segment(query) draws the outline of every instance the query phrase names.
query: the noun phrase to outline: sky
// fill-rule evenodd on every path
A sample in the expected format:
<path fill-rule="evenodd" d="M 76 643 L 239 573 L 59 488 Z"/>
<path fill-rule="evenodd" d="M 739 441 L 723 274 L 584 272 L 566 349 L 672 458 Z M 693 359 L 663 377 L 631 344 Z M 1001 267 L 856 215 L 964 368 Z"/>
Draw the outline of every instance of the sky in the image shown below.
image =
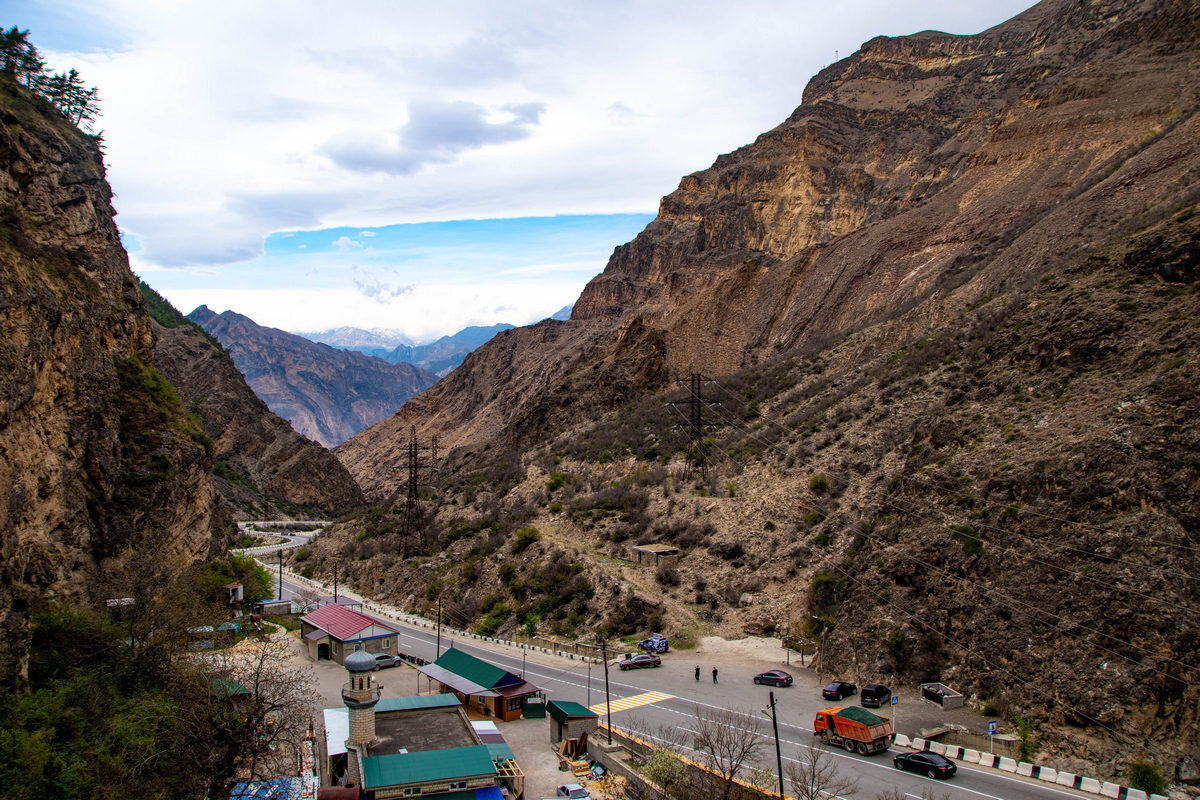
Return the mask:
<path fill-rule="evenodd" d="M 399 330 L 418 343 L 474 325 L 532 323 L 572 303 L 589 279 L 602 271 L 614 248 L 637 235 L 680 180 L 784 121 L 800 102 L 804 86 L 815 73 L 877 35 L 903 35 L 929 29 L 971 34 L 1002 22 L 1032 4 L 1031 0 L 908 0 L 738 0 L 441 0 L 437 2 L 274 0 L 0 0 L 0 25 L 27 28 L 51 70 L 78 69 L 87 84 L 99 87 L 108 176 L 133 271 L 185 313 L 203 303 L 218 313 L 230 308 L 262 324 L 297 332 L 348 326 Z"/>

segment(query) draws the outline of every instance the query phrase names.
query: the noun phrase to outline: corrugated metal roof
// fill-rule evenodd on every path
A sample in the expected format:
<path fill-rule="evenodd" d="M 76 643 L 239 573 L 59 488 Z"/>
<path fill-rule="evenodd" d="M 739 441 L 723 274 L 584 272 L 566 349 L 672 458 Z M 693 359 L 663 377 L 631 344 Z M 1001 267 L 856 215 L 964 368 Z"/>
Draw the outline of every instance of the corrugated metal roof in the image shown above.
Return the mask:
<path fill-rule="evenodd" d="M 362 760 L 363 774 L 362 785 L 364 789 L 376 789 L 381 787 L 449 780 L 479 776 L 496 775 L 497 771 L 486 745 L 367 757 Z"/>
<path fill-rule="evenodd" d="M 596 718 L 599 716 L 587 708 L 578 703 L 570 701 L 560 701 L 556 700 L 547 704 L 547 710 L 551 717 L 561 722 L 571 718 Z"/>
<path fill-rule="evenodd" d="M 425 709 L 451 707 L 458 707 L 460 703 L 459 699 L 452 694 L 443 693 L 439 694 L 386 698 L 380 700 L 375 707 L 376 714 L 387 711 Z"/>
<path fill-rule="evenodd" d="M 396 630 L 363 614 L 338 605 L 331 604 L 323 606 L 303 617 L 302 621 L 326 631 L 339 640 L 345 641 L 371 625 L 375 625 L 396 634 Z"/>
<path fill-rule="evenodd" d="M 452 647 L 436 660 L 434 664 L 485 688 L 495 688 L 497 684 L 508 683 L 505 679 L 512 675 L 508 671 L 477 658 Z"/>
<path fill-rule="evenodd" d="M 434 663 L 418 667 L 418 671 L 439 682 L 465 695 L 489 697 L 498 697 L 497 693 L 448 669 Z"/>

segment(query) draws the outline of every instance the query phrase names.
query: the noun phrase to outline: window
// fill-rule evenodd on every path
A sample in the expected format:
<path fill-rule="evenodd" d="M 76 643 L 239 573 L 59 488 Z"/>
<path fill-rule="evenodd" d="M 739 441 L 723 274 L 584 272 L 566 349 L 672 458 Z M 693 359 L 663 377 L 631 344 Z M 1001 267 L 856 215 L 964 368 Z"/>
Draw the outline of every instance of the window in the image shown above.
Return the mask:
<path fill-rule="evenodd" d="M 509 698 L 506 703 L 506 711 L 515 711 L 521 709 L 523 706 L 523 698 Z"/>
<path fill-rule="evenodd" d="M 465 789 L 467 786 L 467 780 L 462 780 L 460 781 L 454 781 L 449 783 L 449 790 L 456 790 Z"/>
<path fill-rule="evenodd" d="M 391 650 L 391 639 L 384 639 L 382 644 L 383 650 Z"/>
<path fill-rule="evenodd" d="M 422 790 L 420 786 L 416 787 L 405 787 L 403 790 L 403 796 L 407 797 L 418 796 L 422 794 Z"/>

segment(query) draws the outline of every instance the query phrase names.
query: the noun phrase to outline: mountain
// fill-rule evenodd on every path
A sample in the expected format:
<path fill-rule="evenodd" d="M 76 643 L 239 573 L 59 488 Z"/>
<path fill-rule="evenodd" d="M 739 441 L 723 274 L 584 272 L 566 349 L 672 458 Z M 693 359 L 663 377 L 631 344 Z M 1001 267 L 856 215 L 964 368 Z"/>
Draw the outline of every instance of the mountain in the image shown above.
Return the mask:
<path fill-rule="evenodd" d="M 412 340 L 400 331 L 384 329 L 374 329 L 368 330 L 345 326 L 320 332 L 304 333 L 297 334 L 312 341 L 326 344 L 343 349 L 360 350 L 360 351 L 373 349 L 386 350 L 403 345 L 413 345 Z"/>
<path fill-rule="evenodd" d="M 297 335 L 258 325 L 248 318 L 230 311 L 218 315 L 202 305 L 187 316 L 222 343 L 254 392 L 265 401 L 273 412 L 290 421 L 297 432 L 330 448 L 391 414 L 407 400 L 437 382 L 436 375 L 409 364 L 392 364 L 354 352 L 315 343 Z"/>
<path fill-rule="evenodd" d="M 551 315 L 550 319 L 561 321 L 564 321 L 570 319 L 573 309 L 573 304 L 566 306 Z"/>
<path fill-rule="evenodd" d="M 229 517 L 212 484 L 213 444 L 156 366 L 154 331 L 119 239 L 98 140 L 69 125 L 53 107 L 20 87 L 9 74 L 0 74 L 0 481 L 0 539 L 4 564 L 0 581 L 0 627 L 5 660 L 14 675 L 26 674 L 30 614 L 47 602 L 82 601 L 101 605 L 105 598 L 129 596 L 136 591 L 135 571 L 144 579 L 153 571 L 176 575 L 195 562 L 225 551 L 231 534 Z"/>
<path fill-rule="evenodd" d="M 288 422 L 273 413 L 248 385 L 230 357 L 219 344 L 144 284 L 139 284 L 155 319 L 156 361 L 192 411 L 200 417 L 205 431 L 212 439 L 217 489 L 239 516 L 246 518 L 303 518 L 341 516 L 362 507 L 364 499 L 361 490 L 337 459 L 327 449 L 295 432 Z"/>
<path fill-rule="evenodd" d="M 441 376 L 458 366 L 468 353 L 485 343 L 498 333 L 515 327 L 508 324 L 501 323 L 491 326 L 470 326 L 452 335 L 444 336 L 431 343 L 422 345 L 400 344 L 393 346 L 381 346 L 377 343 L 385 337 L 383 332 L 372 338 L 374 332 L 360 331 L 355 343 L 350 345 L 351 336 L 330 336 L 331 332 L 320 334 L 302 334 L 313 341 L 330 343 L 343 349 L 352 350 L 392 363 L 410 363 Z M 343 328 L 338 331 L 356 330 Z"/>
<path fill-rule="evenodd" d="M 411 426 L 452 451 L 439 465 L 441 486 L 419 545 L 370 519 L 336 531 L 311 555 L 326 573 L 335 559 L 357 581 L 384 580 L 395 603 L 422 610 L 440 586 L 457 586 L 455 615 L 494 632 L 531 624 L 568 636 L 601 622 L 620 635 L 662 629 L 678 640 L 787 630 L 822 643 L 825 667 L 847 677 L 910 685 L 942 680 L 981 712 L 1038 725 L 1038 763 L 1119 778 L 1134 747 L 1171 771 L 1192 775 L 1200 754 L 1200 605 L 1191 587 L 1200 571 L 1200 399 L 1195 386 L 1199 360 L 1200 124 L 1197 117 L 1200 5 L 1169 0 L 1047 0 L 1007 22 L 969 37 L 935 32 L 873 39 L 808 82 L 799 107 L 779 126 L 682 181 L 641 235 L 619 249 L 576 301 L 570 319 L 506 331 L 472 353 L 443 381 L 335 450 L 370 497 L 382 498 Z M 673 568 L 639 569 L 629 546 L 657 541 L 676 545 L 684 555 Z M 446 557 L 435 576 L 418 557 L 384 568 L 396 550 Z"/>

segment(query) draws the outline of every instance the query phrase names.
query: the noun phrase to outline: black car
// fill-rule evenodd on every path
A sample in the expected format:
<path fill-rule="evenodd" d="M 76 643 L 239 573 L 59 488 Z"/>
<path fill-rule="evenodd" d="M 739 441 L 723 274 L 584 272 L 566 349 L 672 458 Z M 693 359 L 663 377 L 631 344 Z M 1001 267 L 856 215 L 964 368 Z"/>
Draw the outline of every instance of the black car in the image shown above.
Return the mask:
<path fill-rule="evenodd" d="M 953 762 L 941 755 L 932 752 L 922 751 L 923 752 L 901 753 L 894 758 L 894 766 L 901 770 L 911 771 L 921 773 L 935 779 L 948 778 L 956 773 L 957 767 Z"/>
<path fill-rule="evenodd" d="M 771 670 L 754 676 L 753 681 L 756 684 L 767 684 L 782 687 L 791 686 L 793 683 L 793 677 L 787 672 L 780 670 Z"/>
<path fill-rule="evenodd" d="M 661 664 L 661 659 L 656 655 L 646 653 L 633 655 L 619 662 L 618 666 L 621 670 L 625 670 L 638 668 L 659 667 Z"/>
<path fill-rule="evenodd" d="M 824 688 L 823 693 L 823 697 L 828 700 L 832 700 L 836 701 L 852 695 L 857 694 L 858 690 L 856 685 L 852 683 L 841 681 L 834 681 Z"/>
<path fill-rule="evenodd" d="M 869 684 L 862 688 L 860 696 L 860 702 L 862 706 L 879 708 L 884 706 L 890 704 L 892 694 L 889 688 L 880 684 Z"/>

